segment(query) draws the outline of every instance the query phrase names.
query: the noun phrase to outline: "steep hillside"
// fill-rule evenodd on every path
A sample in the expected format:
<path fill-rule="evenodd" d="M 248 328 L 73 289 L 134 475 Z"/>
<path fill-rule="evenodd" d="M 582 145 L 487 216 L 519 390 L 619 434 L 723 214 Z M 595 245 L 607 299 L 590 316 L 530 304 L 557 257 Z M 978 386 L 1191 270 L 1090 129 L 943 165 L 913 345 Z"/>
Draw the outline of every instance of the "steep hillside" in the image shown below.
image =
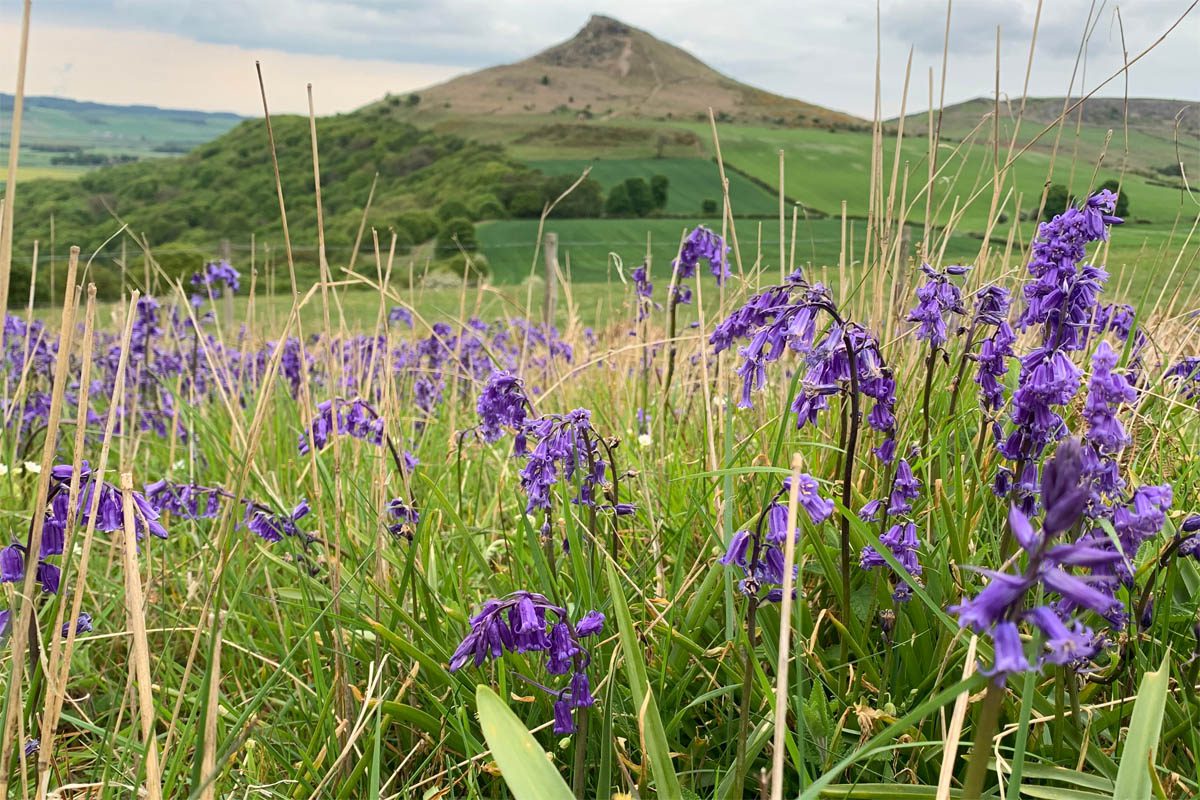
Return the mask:
<path fill-rule="evenodd" d="M 751 87 L 719 73 L 685 51 L 615 19 L 596 15 L 571 39 L 520 62 L 485 69 L 421 91 L 412 112 L 417 116 L 498 116 L 559 113 L 566 119 L 704 119 L 710 105 L 724 120 L 818 127 L 861 127 L 861 119 Z"/>

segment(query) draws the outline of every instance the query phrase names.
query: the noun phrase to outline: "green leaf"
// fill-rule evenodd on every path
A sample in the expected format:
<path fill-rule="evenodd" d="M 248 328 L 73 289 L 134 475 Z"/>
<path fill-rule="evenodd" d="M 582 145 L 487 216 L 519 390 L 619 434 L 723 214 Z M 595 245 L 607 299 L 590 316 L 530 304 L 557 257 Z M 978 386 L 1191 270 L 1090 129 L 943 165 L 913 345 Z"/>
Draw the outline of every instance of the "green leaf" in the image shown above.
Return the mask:
<path fill-rule="evenodd" d="M 646 755 L 650 760 L 654 781 L 660 798 L 677 798 L 682 796 L 682 791 L 672 764 L 670 750 L 655 699 L 649 685 L 642 653 L 639 647 L 625 596 L 611 562 L 607 562 L 606 571 L 614 608 L 614 615 L 617 619 L 626 672 L 636 710 L 644 731 Z"/>
<path fill-rule="evenodd" d="M 477 711 L 482 731 L 507 785 L 517 800 L 574 800 L 571 791 L 546 754 L 526 727 L 497 694 L 485 685 L 478 685 L 476 693 Z"/>
<path fill-rule="evenodd" d="M 1150 800 L 1152 789 L 1150 770 L 1156 753 L 1161 730 L 1167 695 L 1169 675 L 1169 650 L 1159 669 L 1144 675 L 1135 701 L 1129 730 L 1121 757 L 1113 794 L 1114 800 Z"/>

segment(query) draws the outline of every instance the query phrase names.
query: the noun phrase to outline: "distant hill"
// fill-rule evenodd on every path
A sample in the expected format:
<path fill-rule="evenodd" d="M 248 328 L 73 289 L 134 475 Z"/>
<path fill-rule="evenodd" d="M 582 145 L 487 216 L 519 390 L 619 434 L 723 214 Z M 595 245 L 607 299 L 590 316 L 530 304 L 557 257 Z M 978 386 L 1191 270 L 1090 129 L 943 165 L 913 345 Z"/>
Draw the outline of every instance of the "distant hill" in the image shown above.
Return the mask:
<path fill-rule="evenodd" d="M 21 139 L 22 166 L 36 175 L 60 174 L 70 176 L 105 164 L 184 153 L 227 132 L 244 119 L 236 114 L 167 109 L 143 105 L 111 105 L 53 97 L 25 97 Z M 0 94 L 0 150 L 6 154 L 10 135 L 13 95 Z"/>
<path fill-rule="evenodd" d="M 1127 118 L 1129 141 L 1128 171 L 1173 186 L 1177 186 L 1181 161 L 1188 176 L 1200 175 L 1200 103 L 1157 98 L 1128 98 L 1092 97 L 1067 115 L 1060 136 L 1048 132 L 1032 147 L 1035 151 L 1048 152 L 1058 139 L 1060 152 L 1079 155 L 1082 163 L 1092 163 L 1102 155 L 1108 167 L 1117 168 L 1123 160 Z M 979 98 L 944 107 L 940 135 L 947 140 L 960 141 L 974 132 L 975 141 L 987 143 L 992 135 L 991 118 L 996 106 L 991 98 Z M 1066 100 L 1062 97 L 1026 98 L 1019 144 L 1024 144 L 1058 119 L 1077 99 Z M 999 116 L 1002 141 L 1007 142 L 1021 108 L 1021 97 L 1002 99 Z M 906 117 L 905 135 L 921 137 L 928 133 L 928 112 L 922 111 Z M 887 122 L 893 133 L 897 119 Z"/>
<path fill-rule="evenodd" d="M 1200 134 L 1200 103 L 1157 98 L 1128 98 L 1092 97 L 1067 116 L 1071 126 L 1082 116 L 1083 125 L 1110 128 L 1120 131 L 1126 118 L 1131 129 L 1166 138 L 1174 137 L 1177 126 L 1181 138 L 1194 137 Z M 995 105 L 993 99 L 982 97 L 944 107 L 943 113 L 943 130 L 960 131 L 972 129 L 983 117 L 992 115 Z M 1025 100 L 1024 118 L 1026 122 L 1044 126 L 1052 123 L 1068 108 L 1077 102 L 1076 97 L 1068 101 L 1062 97 L 1030 97 Z M 1021 109 L 1021 97 L 1003 99 L 1000 106 L 1002 121 L 1014 120 Z M 906 125 L 916 125 L 916 132 L 923 132 L 927 122 L 927 111 L 908 116 Z"/>
<path fill-rule="evenodd" d="M 688 120 L 705 119 L 710 105 L 722 120 L 826 128 L 855 128 L 864 125 L 864 121 L 842 113 L 754 88 L 721 74 L 687 52 L 623 22 L 595 14 L 574 37 L 520 62 L 481 70 L 418 92 L 420 102 L 412 110 L 415 115 L 494 116 L 560 113 L 568 119 L 665 119 Z"/>

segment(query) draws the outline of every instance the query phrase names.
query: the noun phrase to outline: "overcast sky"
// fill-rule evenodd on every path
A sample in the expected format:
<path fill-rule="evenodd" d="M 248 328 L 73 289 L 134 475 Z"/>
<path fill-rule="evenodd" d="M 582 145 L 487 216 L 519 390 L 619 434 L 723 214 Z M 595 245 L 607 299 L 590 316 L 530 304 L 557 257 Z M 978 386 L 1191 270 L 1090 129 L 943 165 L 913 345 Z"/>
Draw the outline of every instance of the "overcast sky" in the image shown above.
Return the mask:
<path fill-rule="evenodd" d="M 871 0 L 805 0 L 798 2 L 703 0 L 460 0 L 35 0 L 26 91 L 97 101 L 261 114 L 253 64 L 263 62 L 272 111 L 305 111 L 305 83 L 313 82 L 318 113 L 350 110 L 389 92 L 406 92 L 480 67 L 517 60 L 573 35 L 593 12 L 609 14 L 683 48 L 732 77 L 779 93 L 865 116 L 871 115 L 875 67 L 875 3 Z M 1033 0 L 955 0 L 946 91 L 947 102 L 993 93 L 996 27 L 1001 26 L 1001 89 L 1015 96 L 1021 91 L 1037 2 Z M 1085 68 L 1074 85 L 1090 88 L 1122 67 L 1122 45 L 1116 3 L 1087 0 L 1045 0 L 1029 92 L 1036 95 L 1065 94 L 1090 16 Z M 940 78 L 946 0 L 881 0 L 884 111 L 891 115 L 899 109 L 905 63 L 910 47 L 914 49 L 910 110 L 927 106 L 929 68 Z M 1198 7 L 1152 52 L 1130 70 L 1129 95 L 1200 100 L 1200 11 Z M 1194 0 L 1127 0 L 1119 6 L 1130 59 L 1149 46 L 1186 12 Z M 11 92 L 14 83 L 21 0 L 0 0 L 0 88 Z M 1120 78 L 1103 93 L 1119 96 L 1125 89 Z"/>

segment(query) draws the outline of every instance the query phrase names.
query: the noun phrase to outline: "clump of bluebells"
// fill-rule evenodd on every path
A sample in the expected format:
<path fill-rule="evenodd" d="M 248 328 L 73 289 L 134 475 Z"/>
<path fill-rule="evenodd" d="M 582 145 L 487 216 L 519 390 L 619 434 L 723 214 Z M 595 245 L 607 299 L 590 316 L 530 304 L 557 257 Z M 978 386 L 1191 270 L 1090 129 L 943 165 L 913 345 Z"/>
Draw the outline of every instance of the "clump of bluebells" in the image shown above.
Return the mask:
<path fill-rule="evenodd" d="M 1009 362 L 1013 355 L 1013 347 L 1016 342 L 1016 334 L 1008 320 L 1011 298 L 1009 291 L 1001 287 L 992 286 L 982 289 L 977 296 L 970 339 L 980 327 L 992 328 L 992 332 L 982 340 L 976 359 L 977 368 L 974 379 L 979 388 L 980 406 L 989 414 L 996 414 L 1005 404 L 1005 387 L 1003 382 L 1009 370 Z"/>
<path fill-rule="evenodd" d="M 480 420 L 477 430 L 485 442 L 495 442 L 504 434 L 504 428 L 520 429 L 524 426 L 531 407 L 520 378 L 505 370 L 495 370 L 489 378 L 477 402 L 477 410 Z"/>
<path fill-rule="evenodd" d="M 119 488 L 94 476 L 85 459 L 80 465 L 79 484 L 74 510 L 70 501 L 70 484 L 75 472 L 71 464 L 52 467 L 39 552 L 33 566 L 36 578 L 44 594 L 56 594 L 60 591 L 61 565 L 50 560 L 63 557 L 68 528 L 88 526 L 92 513 L 92 503 L 96 502 L 95 529 L 103 533 L 123 532 L 125 528 L 123 495 Z M 18 583 L 24 581 L 29 559 L 30 542 L 27 538 L 25 545 L 15 542 L 0 550 L 0 583 Z M 147 533 L 165 540 L 169 534 L 159 521 L 159 512 L 140 492 L 131 492 L 135 532 L 139 540 Z M 83 615 L 76 622 L 77 631 L 91 630 L 91 616 Z M 8 625 L 8 611 L 0 622 L 0 632 Z"/>
<path fill-rule="evenodd" d="M 809 286 L 796 271 L 785 285 L 772 287 L 756 295 L 718 325 L 708 340 L 717 354 L 732 347 L 738 340 L 749 340 L 738 352 L 741 363 L 736 373 L 742 378 L 741 408 L 753 407 L 752 394 L 766 387 L 768 366 L 790 351 L 801 355 L 805 367 L 799 390 L 791 405 L 799 428 L 816 423 L 821 412 L 829 408 L 829 397 L 845 392 L 855 404 L 861 395 L 874 401 L 866 423 L 885 438 L 875 451 L 884 463 L 891 463 L 895 450 L 895 381 L 882 356 L 877 339 L 865 327 L 843 320 L 833 304 L 828 289 L 819 284 Z M 829 321 L 823 328 L 818 325 L 823 317 Z"/>
<path fill-rule="evenodd" d="M 413 317 L 411 311 L 403 306 L 393 306 L 389 311 L 388 319 L 391 324 L 402 324 L 410 329 L 413 328 Z"/>
<path fill-rule="evenodd" d="M 197 484 L 176 484 L 163 479 L 145 486 L 145 498 L 158 513 L 168 512 L 177 518 L 191 520 L 215 518 L 220 510 L 222 498 L 227 496 L 224 490 L 218 487 L 208 487 Z"/>
<path fill-rule="evenodd" d="M 673 261 L 673 272 L 674 294 L 670 299 L 671 304 L 686 304 L 691 302 L 692 294 L 691 288 L 681 282 L 694 277 L 701 261 L 706 261 L 713 276 L 719 286 L 729 277 L 728 262 L 728 248 L 723 237 L 704 226 L 698 226 L 690 232 L 684 241 L 678 258 Z"/>
<path fill-rule="evenodd" d="M 950 279 L 966 275 L 970 268 L 966 266 L 949 266 L 939 272 L 927 264 L 922 264 L 921 269 L 928 279 L 916 291 L 917 304 L 909 313 L 906 319 L 919 325 L 915 332 L 917 339 L 928 342 L 930 348 L 935 350 L 941 347 L 948 341 L 950 333 L 948 322 L 955 317 L 961 317 L 967 313 L 962 301 L 961 288 Z"/>
<path fill-rule="evenodd" d="M 334 435 L 347 435 L 377 446 L 382 445 L 384 441 L 385 421 L 371 405 L 361 398 L 347 400 L 336 398 L 318 403 L 317 412 L 309 426 L 313 445 L 319 451 L 326 447 Z M 309 451 L 309 436 L 305 433 L 300 433 L 298 443 L 299 452 L 306 455 Z"/>
<path fill-rule="evenodd" d="M 647 264 L 643 263 L 633 269 L 631 273 L 638 304 L 637 321 L 642 321 L 649 316 L 651 308 L 657 307 L 653 300 L 653 283 L 649 280 Z"/>
<path fill-rule="evenodd" d="M 1038 329 L 1041 344 L 1021 358 L 1018 386 L 1012 397 L 1012 429 L 1000 446 L 1000 453 L 1016 464 L 1012 474 L 1000 476 L 1003 483 L 1012 478 L 1028 512 L 1032 511 L 1036 480 L 1036 465 L 1046 447 L 1068 435 L 1067 427 L 1060 412 L 1076 395 L 1083 381 L 1079 367 L 1072 361 L 1071 353 L 1086 349 L 1092 331 L 1100 293 L 1109 275 L 1103 268 L 1083 263 L 1087 245 L 1107 238 L 1107 226 L 1123 222 L 1113 214 L 1117 195 L 1105 189 L 1090 198 L 1079 208 L 1072 207 L 1039 227 L 1028 268 L 1031 278 L 1024 287 L 1026 306 L 1017 323 L 1021 329 Z"/>
<path fill-rule="evenodd" d="M 246 528 L 265 541 L 271 543 L 280 541 L 285 537 L 299 537 L 307 544 L 314 540 L 312 536 L 303 532 L 297 523 L 311 512 L 311 507 L 306 500 L 301 500 L 290 513 L 278 513 L 266 506 L 250 501 L 245 502 L 246 508 L 244 522 Z"/>
<path fill-rule="evenodd" d="M 415 530 L 420 521 L 420 512 L 411 501 L 403 498 L 394 498 L 387 504 L 387 519 L 386 528 L 393 537 L 406 539 L 412 541 Z"/>
<path fill-rule="evenodd" d="M 477 430 L 485 441 L 497 441 L 506 429 L 514 431 L 514 454 L 526 460 L 520 474 L 520 482 L 527 499 L 526 514 L 542 511 L 546 516 L 541 533 L 548 536 L 553 490 L 560 480 L 572 481 L 578 478 L 578 491 L 571 502 L 624 517 L 636 511 L 633 504 L 618 502 L 616 470 L 610 464 L 615 444 L 603 438 L 592 426 L 590 409 L 579 408 L 563 414 L 553 413 L 530 418 L 532 408 L 521 381 L 510 373 L 497 370 L 491 375 L 477 403 L 480 420 Z"/>
<path fill-rule="evenodd" d="M 574 710 L 594 706 L 588 673 L 591 657 L 583 641 L 601 633 L 605 620 L 603 614 L 590 610 L 573 624 L 566 609 L 555 605 L 542 595 L 527 591 L 517 591 L 505 597 L 486 601 L 479 612 L 470 619 L 470 631 L 456 649 L 449 662 L 450 671 L 457 671 L 468 663 L 479 666 L 489 659 L 498 659 L 506 653 L 543 653 L 545 673 L 554 676 L 570 675 L 564 687 L 555 689 L 527 676 L 520 676 L 524 681 L 554 697 L 554 734 L 567 735 L 575 732 Z"/>
<path fill-rule="evenodd" d="M 203 269 L 193 275 L 190 281 L 194 291 L 191 298 L 193 305 L 199 306 L 205 299 L 222 297 L 226 289 L 233 295 L 240 289 L 240 276 L 236 269 L 225 259 L 206 263 Z"/>
<path fill-rule="evenodd" d="M 786 500 L 792 488 L 792 477 L 788 476 L 759 518 L 754 531 L 740 530 L 733 535 L 726 552 L 717 561 L 727 567 L 739 567 L 745 576 L 739 583 L 739 589 L 743 594 L 768 602 L 776 602 L 781 599 L 785 565 L 784 549 L 786 542 L 788 524 Z M 834 510 L 834 503 L 820 495 L 818 481 L 809 475 L 800 473 L 797 483 L 799 507 L 804 510 L 813 524 L 818 525 L 830 518 Z M 800 530 L 798 526 L 795 532 L 795 541 L 799 542 Z M 793 577 L 798 568 L 793 566 Z"/>

